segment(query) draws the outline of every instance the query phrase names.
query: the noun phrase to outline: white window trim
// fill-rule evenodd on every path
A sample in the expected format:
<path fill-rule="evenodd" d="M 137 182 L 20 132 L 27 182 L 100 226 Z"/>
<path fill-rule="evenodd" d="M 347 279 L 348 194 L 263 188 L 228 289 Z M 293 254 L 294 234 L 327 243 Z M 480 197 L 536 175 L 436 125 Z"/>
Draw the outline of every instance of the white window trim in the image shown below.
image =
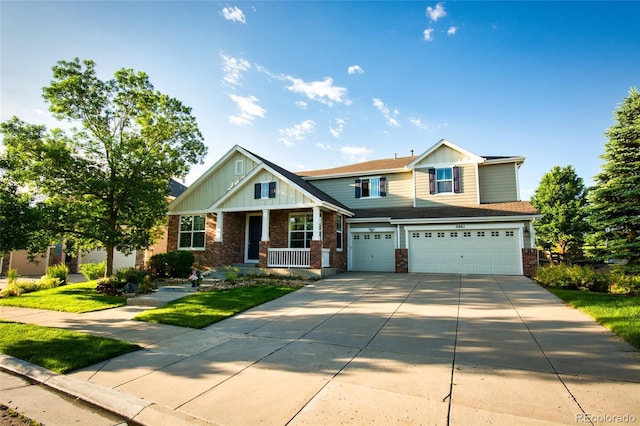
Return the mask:
<path fill-rule="evenodd" d="M 178 225 L 178 235 L 177 248 L 178 250 L 199 251 L 204 251 L 206 248 L 206 236 L 207 218 L 207 214 L 193 214 L 189 215 L 180 215 Z M 182 218 L 185 217 L 196 217 L 194 216 L 204 217 L 204 229 L 201 231 L 194 231 L 197 232 L 204 232 L 204 241 L 202 247 L 193 247 L 193 234 L 194 232 L 192 228 L 190 231 L 182 231 L 181 228 Z M 191 247 L 181 247 L 180 245 L 181 235 L 184 233 L 188 233 L 192 234 L 191 243 Z"/>
<path fill-rule="evenodd" d="M 289 216 L 289 225 L 291 222 L 291 218 L 298 216 L 307 216 L 311 218 L 313 224 L 313 212 L 306 213 L 302 212 L 303 213 L 291 213 Z M 313 242 L 313 227 L 310 231 L 305 228 L 304 230 L 305 236 L 305 243 L 307 239 L 307 232 L 310 236 L 309 240 Z M 288 226 L 288 238 L 287 242 L 288 248 L 292 248 L 291 245 L 291 228 L 292 227 Z M 322 241 L 322 216 L 320 213 L 320 219 L 319 223 L 320 227 L 319 229 L 320 237 L 320 241 Z M 311 248 L 309 247 L 305 247 L 306 249 Z M 294 231 L 297 232 L 303 232 L 301 231 Z"/>
<path fill-rule="evenodd" d="M 435 167 L 435 179 L 436 193 L 432 195 L 448 195 L 455 194 L 454 187 L 453 166 L 443 166 L 439 167 Z M 451 177 L 450 181 L 449 179 L 438 180 L 437 175 L 438 177 L 438 170 L 442 170 L 445 169 L 449 169 L 451 173 Z M 438 183 L 441 182 L 451 182 L 451 191 L 444 191 L 440 192 L 438 189 Z"/>
<path fill-rule="evenodd" d="M 337 219 L 336 230 L 337 236 L 336 247 L 336 251 L 341 252 L 344 250 L 344 222 L 343 217 L 341 214 L 337 214 Z M 341 247 L 337 247 L 337 241 L 341 241 Z"/>
<path fill-rule="evenodd" d="M 244 173 L 244 160 L 240 159 L 235 161 L 235 175 L 243 175 Z"/>
<path fill-rule="evenodd" d="M 380 179 L 382 178 L 382 174 L 377 176 L 372 176 L 364 177 L 360 178 L 360 199 L 370 199 L 383 198 L 380 194 Z M 378 181 L 378 186 L 377 184 L 378 191 L 378 195 L 370 195 L 364 196 L 363 193 L 363 184 L 364 180 L 368 180 L 369 182 L 369 191 L 371 194 L 371 180 L 373 179 L 377 179 Z"/>

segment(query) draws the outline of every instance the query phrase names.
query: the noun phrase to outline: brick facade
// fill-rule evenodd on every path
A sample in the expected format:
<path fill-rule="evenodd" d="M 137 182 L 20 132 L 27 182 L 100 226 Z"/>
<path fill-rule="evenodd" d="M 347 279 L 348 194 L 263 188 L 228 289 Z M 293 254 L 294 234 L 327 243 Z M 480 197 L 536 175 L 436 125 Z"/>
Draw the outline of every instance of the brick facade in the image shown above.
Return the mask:
<path fill-rule="evenodd" d="M 530 277 L 534 275 L 537 270 L 539 262 L 538 253 L 537 248 L 522 248 L 523 275 Z"/>
<path fill-rule="evenodd" d="M 408 248 L 395 248 L 395 273 L 408 273 Z"/>

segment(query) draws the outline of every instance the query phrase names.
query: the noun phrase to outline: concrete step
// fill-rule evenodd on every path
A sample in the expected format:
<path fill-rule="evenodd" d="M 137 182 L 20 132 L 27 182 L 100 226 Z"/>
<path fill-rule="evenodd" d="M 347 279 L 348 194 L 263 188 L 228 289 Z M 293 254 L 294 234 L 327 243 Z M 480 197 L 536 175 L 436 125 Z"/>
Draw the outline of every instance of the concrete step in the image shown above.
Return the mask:
<path fill-rule="evenodd" d="M 161 293 L 166 292 L 174 292 L 195 293 L 197 290 L 197 288 L 191 286 L 191 283 L 187 283 L 189 284 L 175 285 L 159 286 L 157 291 Z"/>

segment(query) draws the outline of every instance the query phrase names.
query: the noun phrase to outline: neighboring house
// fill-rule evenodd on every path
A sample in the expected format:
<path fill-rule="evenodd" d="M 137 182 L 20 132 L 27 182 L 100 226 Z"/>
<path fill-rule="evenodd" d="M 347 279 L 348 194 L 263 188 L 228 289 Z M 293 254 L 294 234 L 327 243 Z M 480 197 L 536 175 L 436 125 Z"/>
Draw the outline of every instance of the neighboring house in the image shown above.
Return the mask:
<path fill-rule="evenodd" d="M 316 271 L 319 275 L 347 271 L 429 272 L 531 275 L 538 263 L 532 224 L 539 215 L 528 201 L 521 201 L 518 186 L 518 170 L 524 161 L 524 157 L 481 157 L 445 140 L 441 140 L 422 154 L 415 156 L 377 160 L 323 170 L 293 173 L 238 146 L 232 148 L 169 206 L 168 250 L 191 250 L 202 267 L 218 267 L 240 263 L 253 263 L 263 268 L 304 268 Z"/>
<path fill-rule="evenodd" d="M 106 250 L 99 248 L 88 252 L 80 253 L 76 256 L 70 256 L 66 254 L 62 242 L 50 247 L 44 255 L 37 256 L 31 261 L 27 250 L 16 250 L 6 255 L 4 259 L 0 259 L 0 273 L 11 268 L 17 269 L 19 275 L 28 276 L 35 276 L 44 275 L 48 266 L 64 262 L 72 273 L 79 272 L 79 266 L 84 263 L 99 263 L 106 260 Z M 167 228 L 165 227 L 162 235 L 156 243 L 143 250 L 136 250 L 128 256 L 117 250 L 114 254 L 114 270 L 130 267 L 143 267 L 147 265 L 151 256 L 157 253 L 163 253 L 167 251 Z M 172 179 L 169 183 L 169 201 L 173 200 L 188 188 L 182 184 Z"/>

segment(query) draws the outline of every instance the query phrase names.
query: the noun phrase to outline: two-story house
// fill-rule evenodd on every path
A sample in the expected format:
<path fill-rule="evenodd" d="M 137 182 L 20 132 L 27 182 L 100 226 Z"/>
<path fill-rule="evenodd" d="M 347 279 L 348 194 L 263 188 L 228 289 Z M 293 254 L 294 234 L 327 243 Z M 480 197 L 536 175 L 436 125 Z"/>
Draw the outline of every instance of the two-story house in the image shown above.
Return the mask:
<path fill-rule="evenodd" d="M 218 267 L 240 263 L 254 263 L 263 268 L 303 268 L 315 271 L 317 275 L 347 271 L 429 272 L 531 275 L 537 264 L 532 222 L 539 215 L 528 201 L 520 201 L 517 172 L 524 161 L 524 157 L 481 157 L 445 140 L 441 140 L 421 155 L 377 160 L 328 169 L 293 173 L 238 146 L 233 147 L 169 206 L 168 250 L 191 250 L 202 267 Z"/>

